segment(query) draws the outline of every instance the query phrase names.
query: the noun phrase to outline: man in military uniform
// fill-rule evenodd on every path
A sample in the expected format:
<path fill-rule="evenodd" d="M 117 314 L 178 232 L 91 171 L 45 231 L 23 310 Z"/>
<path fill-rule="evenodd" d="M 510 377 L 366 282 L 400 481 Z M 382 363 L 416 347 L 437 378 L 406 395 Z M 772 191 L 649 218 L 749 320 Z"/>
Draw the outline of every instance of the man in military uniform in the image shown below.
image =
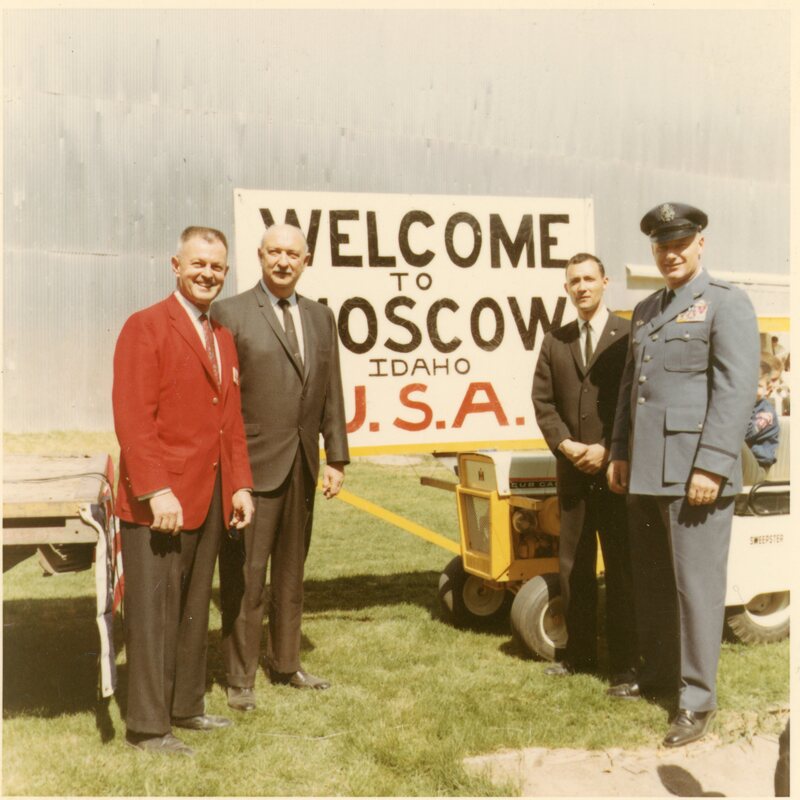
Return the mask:
<path fill-rule="evenodd" d="M 628 494 L 629 526 L 636 615 L 642 662 L 637 681 L 610 687 L 612 697 L 628 699 L 678 690 L 678 709 L 663 744 L 677 747 L 705 736 L 716 706 L 715 682 L 723 624 L 727 561 L 735 494 L 742 488 L 740 454 L 758 382 L 759 340 L 754 308 L 743 291 L 706 273 L 701 265 L 707 214 L 687 204 L 665 203 L 649 211 L 641 221 L 641 231 L 650 237 L 653 256 L 667 286 L 646 298 L 634 308 L 629 348 L 621 384 L 607 473 L 611 491 Z"/>

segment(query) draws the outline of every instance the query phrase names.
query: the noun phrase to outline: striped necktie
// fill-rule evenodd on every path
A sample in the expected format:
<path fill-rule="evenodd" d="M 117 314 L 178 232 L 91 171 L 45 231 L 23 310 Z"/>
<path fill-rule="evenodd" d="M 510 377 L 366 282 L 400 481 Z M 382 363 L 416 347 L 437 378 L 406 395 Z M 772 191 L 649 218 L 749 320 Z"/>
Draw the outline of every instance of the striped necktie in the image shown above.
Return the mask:
<path fill-rule="evenodd" d="M 301 366 L 303 365 L 303 359 L 301 353 L 294 323 L 290 310 L 290 303 L 288 299 L 283 298 L 278 301 L 278 306 L 282 309 L 283 317 L 284 331 L 291 350 L 294 357 Z"/>
<path fill-rule="evenodd" d="M 204 312 L 199 318 L 204 334 L 206 352 L 211 363 L 212 368 L 215 380 L 218 386 L 220 385 L 220 373 L 216 355 L 216 350 L 213 332 L 207 315 Z"/>

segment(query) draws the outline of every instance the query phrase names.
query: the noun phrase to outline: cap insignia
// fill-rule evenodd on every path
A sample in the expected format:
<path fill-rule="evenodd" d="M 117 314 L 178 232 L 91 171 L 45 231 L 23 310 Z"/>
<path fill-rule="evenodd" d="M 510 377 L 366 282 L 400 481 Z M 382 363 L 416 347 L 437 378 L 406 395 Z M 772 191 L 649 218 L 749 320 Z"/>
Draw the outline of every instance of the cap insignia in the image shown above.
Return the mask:
<path fill-rule="evenodd" d="M 674 219 L 676 215 L 674 208 L 670 204 L 666 203 L 661 206 L 659 210 L 659 217 L 661 221 L 665 223 L 670 222 Z"/>

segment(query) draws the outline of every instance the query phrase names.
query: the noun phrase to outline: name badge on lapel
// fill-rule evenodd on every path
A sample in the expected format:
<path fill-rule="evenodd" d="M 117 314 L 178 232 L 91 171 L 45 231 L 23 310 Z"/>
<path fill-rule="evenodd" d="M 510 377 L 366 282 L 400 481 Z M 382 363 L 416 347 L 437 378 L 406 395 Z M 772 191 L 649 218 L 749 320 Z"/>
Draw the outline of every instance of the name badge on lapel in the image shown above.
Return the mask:
<path fill-rule="evenodd" d="M 232 378 L 234 385 L 239 385 L 239 373 L 237 368 L 236 367 L 232 367 Z"/>
<path fill-rule="evenodd" d="M 706 320 L 708 308 L 708 303 L 704 300 L 699 300 L 692 305 L 688 309 L 677 316 L 676 321 L 677 323 L 686 322 L 701 322 Z"/>

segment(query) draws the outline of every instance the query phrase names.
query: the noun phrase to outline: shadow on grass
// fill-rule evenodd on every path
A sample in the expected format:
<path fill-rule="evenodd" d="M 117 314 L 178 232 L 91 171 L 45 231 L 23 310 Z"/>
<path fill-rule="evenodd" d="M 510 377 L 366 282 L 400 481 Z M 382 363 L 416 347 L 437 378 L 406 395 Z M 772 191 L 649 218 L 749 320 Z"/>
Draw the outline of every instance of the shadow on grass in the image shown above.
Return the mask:
<path fill-rule="evenodd" d="M 89 595 L 75 598 L 10 600 L 4 603 L 3 685 L 3 715 L 6 720 L 22 716 L 49 718 L 78 713 L 94 712 L 101 741 L 110 741 L 115 734 L 110 712 L 111 703 L 115 702 L 124 720 L 126 704 L 126 664 L 118 664 L 116 694 L 110 699 L 98 700 L 98 635 L 95 623 L 95 599 Z M 445 625 L 437 598 L 439 573 L 433 570 L 384 575 L 354 575 L 325 580 L 308 579 L 305 583 L 304 615 L 332 616 L 357 613 L 357 621 L 370 621 L 369 609 L 413 604 L 425 610 L 432 620 Z M 221 632 L 218 627 L 209 632 L 207 691 L 215 682 L 224 685 L 224 667 L 221 644 Z M 116 616 L 114 627 L 115 650 L 119 655 L 124 649 L 121 620 Z M 508 620 L 500 620 L 484 631 L 508 637 Z M 307 653 L 314 649 L 313 642 L 303 635 L 300 652 Z M 214 587 L 212 601 L 219 609 L 219 589 Z M 261 644 L 266 641 L 266 619 Z M 505 641 L 497 646 L 507 653 Z"/>
<path fill-rule="evenodd" d="M 91 596 L 70 598 L 5 601 L 3 605 L 4 628 L 3 637 L 3 718 L 8 719 L 24 716 L 47 718 L 86 712 L 94 713 L 101 742 L 111 741 L 116 736 L 110 712 L 111 704 L 116 702 L 116 696 L 104 699 L 99 697 L 98 633 L 95 621 L 95 599 Z M 121 625 L 114 624 L 114 647 L 118 653 L 123 646 Z"/>

